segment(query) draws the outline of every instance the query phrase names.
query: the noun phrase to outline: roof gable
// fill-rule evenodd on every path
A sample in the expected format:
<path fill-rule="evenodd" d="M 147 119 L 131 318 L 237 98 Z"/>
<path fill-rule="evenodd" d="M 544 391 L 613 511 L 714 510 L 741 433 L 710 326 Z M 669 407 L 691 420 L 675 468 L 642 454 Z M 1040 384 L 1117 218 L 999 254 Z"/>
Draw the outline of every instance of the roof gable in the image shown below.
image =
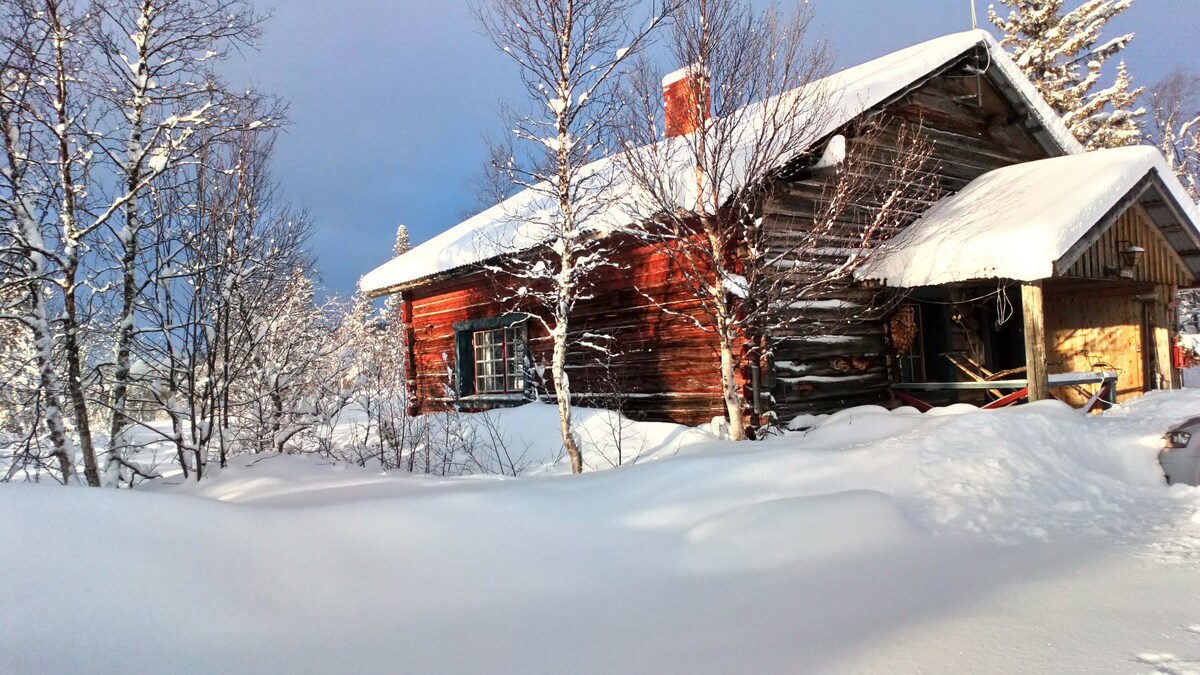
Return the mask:
<path fill-rule="evenodd" d="M 1074 248 L 1055 263 L 1056 278 L 1071 279 L 1106 280 L 1115 278 L 1138 282 L 1176 286 L 1188 286 L 1194 284 L 1196 275 L 1162 232 L 1162 225 L 1151 216 L 1140 202 L 1147 195 L 1143 183 L 1150 182 L 1154 176 L 1148 176 L 1111 215 L 1103 220 L 1079 242 L 1079 248 Z M 1142 250 L 1132 269 L 1125 268 L 1126 262 L 1122 255 L 1131 246 Z"/>

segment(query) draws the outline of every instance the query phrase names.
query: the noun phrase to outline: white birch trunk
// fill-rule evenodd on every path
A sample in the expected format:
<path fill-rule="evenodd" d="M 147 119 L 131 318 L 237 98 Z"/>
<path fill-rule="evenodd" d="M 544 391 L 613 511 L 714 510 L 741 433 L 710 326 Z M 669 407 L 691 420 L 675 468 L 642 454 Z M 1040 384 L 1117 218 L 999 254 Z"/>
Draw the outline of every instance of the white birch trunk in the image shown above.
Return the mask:
<path fill-rule="evenodd" d="M 57 5 L 48 5 L 50 22 L 53 27 L 54 69 L 56 95 L 53 102 L 56 121 L 57 162 L 59 187 L 62 191 L 61 218 L 64 247 L 62 254 L 64 272 L 62 286 L 65 309 L 63 346 L 68 368 L 66 387 L 75 415 L 75 425 L 84 464 L 84 475 L 89 486 L 100 487 L 100 480 L 90 425 L 90 416 L 83 384 L 82 351 L 79 332 L 82 326 L 78 315 L 77 282 L 80 260 L 81 234 L 78 226 L 76 196 L 85 192 L 76 182 L 71 168 L 74 159 L 68 134 L 73 122 L 67 108 L 71 75 L 65 52 L 70 37 L 57 14 Z"/>

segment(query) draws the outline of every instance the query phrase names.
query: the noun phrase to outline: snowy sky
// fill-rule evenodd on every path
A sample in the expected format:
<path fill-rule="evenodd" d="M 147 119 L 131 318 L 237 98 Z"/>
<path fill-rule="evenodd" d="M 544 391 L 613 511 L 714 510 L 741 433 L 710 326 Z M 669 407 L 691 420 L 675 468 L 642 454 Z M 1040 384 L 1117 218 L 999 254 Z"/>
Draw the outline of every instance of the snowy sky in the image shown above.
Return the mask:
<path fill-rule="evenodd" d="M 313 245 L 328 289 L 339 296 L 351 294 L 359 277 L 389 259 L 396 224 L 406 223 L 416 244 L 472 215 L 477 203 L 468 184 L 483 164 L 483 136 L 499 132 L 498 103 L 519 97 L 514 68 L 478 33 L 466 0 L 257 0 L 273 12 L 261 50 L 235 57 L 226 70 L 233 82 L 252 85 L 290 100 L 291 127 L 278 144 L 275 171 L 284 195 L 296 206 L 308 208 L 318 225 Z M 818 24 L 837 51 L 837 67 L 847 67 L 924 40 L 970 28 L 970 0 L 816 0 Z M 1110 32 L 1135 31 L 1137 36 L 1125 55 L 1137 83 L 1151 83 L 1178 66 L 1200 72 L 1200 58 L 1194 50 L 1195 0 L 1137 0 Z M 977 0 L 981 23 L 986 25 L 987 0 Z"/>

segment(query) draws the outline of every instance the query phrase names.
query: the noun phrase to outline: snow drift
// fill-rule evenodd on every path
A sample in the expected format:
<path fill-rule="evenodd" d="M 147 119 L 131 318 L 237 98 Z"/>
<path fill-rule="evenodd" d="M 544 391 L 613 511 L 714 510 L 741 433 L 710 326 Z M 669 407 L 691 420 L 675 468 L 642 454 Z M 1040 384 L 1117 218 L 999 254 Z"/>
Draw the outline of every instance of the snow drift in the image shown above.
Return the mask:
<path fill-rule="evenodd" d="M 962 406 L 926 414 L 863 407 L 816 420 L 810 429 L 759 443 L 729 444 L 698 434 L 675 456 L 577 477 L 487 478 L 400 477 L 293 456 L 250 457 L 197 487 L 162 484 L 133 493 L 15 485 L 1 486 L 0 565 L 31 572 L 8 586 L 0 606 L 0 636 L 0 672 L 239 671 L 521 672 L 919 670 L 929 672 L 1088 670 L 1127 671 L 1136 658 L 1166 655 L 1163 633 L 1200 620 L 1196 594 L 1178 592 L 1200 558 L 1197 490 L 1165 486 L 1156 462 L 1161 432 L 1200 406 L 1200 392 L 1155 394 L 1102 416 L 1088 417 L 1054 402 L 989 413 Z M 532 407 L 520 423 L 549 425 L 549 412 Z"/>

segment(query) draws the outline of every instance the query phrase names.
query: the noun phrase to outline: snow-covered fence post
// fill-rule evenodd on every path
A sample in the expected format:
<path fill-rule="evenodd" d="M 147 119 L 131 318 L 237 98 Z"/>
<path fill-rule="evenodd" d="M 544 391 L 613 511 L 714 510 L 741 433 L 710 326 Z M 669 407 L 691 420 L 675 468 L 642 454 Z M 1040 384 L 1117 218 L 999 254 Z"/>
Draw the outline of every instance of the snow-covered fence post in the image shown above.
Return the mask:
<path fill-rule="evenodd" d="M 1027 381 L 1028 385 L 1028 401 L 1044 400 L 1049 397 L 1043 294 L 1043 289 L 1040 282 L 1022 283 L 1022 309 L 1024 320 L 1024 327 Z"/>

